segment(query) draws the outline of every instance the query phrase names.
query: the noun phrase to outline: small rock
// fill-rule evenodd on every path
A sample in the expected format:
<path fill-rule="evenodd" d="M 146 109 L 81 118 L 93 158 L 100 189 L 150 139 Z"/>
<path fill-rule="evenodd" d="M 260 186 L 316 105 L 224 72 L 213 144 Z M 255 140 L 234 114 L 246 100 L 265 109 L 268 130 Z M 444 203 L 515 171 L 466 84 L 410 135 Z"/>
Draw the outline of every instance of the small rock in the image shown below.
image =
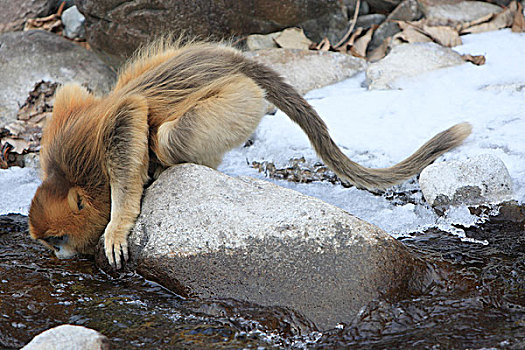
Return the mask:
<path fill-rule="evenodd" d="M 298 28 L 287 28 L 278 34 L 275 38 L 275 42 L 282 48 L 293 49 L 308 50 L 312 42 L 312 41 L 307 38 L 304 33 L 302 29 Z"/>
<path fill-rule="evenodd" d="M 78 10 L 76 6 L 72 6 L 63 12 L 61 18 L 64 25 L 65 33 L 67 37 L 72 39 L 77 38 L 83 39 L 85 36 L 85 27 L 84 29 L 85 18 Z"/>
<path fill-rule="evenodd" d="M 281 306 L 295 310 L 322 329 L 329 329 L 341 322 L 349 322 L 365 304 L 380 296 L 395 299 L 420 290 L 428 281 L 428 266 L 413 257 L 405 247 L 382 230 L 322 201 L 265 181 L 248 178 L 233 178 L 209 168 L 193 164 L 181 164 L 168 169 L 146 190 L 143 200 L 141 214 L 128 240 L 131 258 L 131 268 L 149 279 L 156 281 L 184 296 L 219 299 L 232 299 L 246 301 L 265 306 Z"/>
<path fill-rule="evenodd" d="M 400 32 L 401 30 L 398 24 L 394 22 L 390 22 L 386 20 L 374 31 L 371 42 L 368 46 L 367 51 L 370 52 L 382 45 L 384 41 L 388 38 L 392 37 L 396 34 Z"/>
<path fill-rule="evenodd" d="M 252 51 L 264 49 L 278 48 L 278 45 L 276 44 L 274 39 L 279 35 L 279 31 L 274 33 L 271 33 L 266 35 L 258 34 L 253 34 L 248 36 L 246 40 L 246 46 L 248 50 Z"/>
<path fill-rule="evenodd" d="M 22 350 L 106 350 L 110 349 L 110 342 L 105 336 L 94 330 L 80 326 L 68 325 L 62 325 L 48 330 L 36 336 L 32 341 L 22 348 Z"/>
<path fill-rule="evenodd" d="M 355 28 L 359 28 L 360 27 L 366 30 L 372 27 L 372 25 L 378 25 L 382 23 L 386 18 L 386 16 L 382 14 L 368 14 L 370 15 L 359 16 L 356 22 Z"/>
<path fill-rule="evenodd" d="M 490 3 L 478 1 L 467 1 L 442 3 L 442 1 L 430 0 L 420 0 L 422 10 L 425 16 L 432 25 L 456 25 L 460 23 L 473 21 L 491 14 L 500 13 L 503 9 L 500 7 Z"/>
<path fill-rule="evenodd" d="M 390 12 L 403 1 L 401 0 L 367 0 L 371 12 L 385 13 L 389 13 Z"/>
<path fill-rule="evenodd" d="M 421 18 L 423 14 L 420 9 L 417 0 L 404 0 L 390 13 L 382 24 L 377 29 L 374 34 L 368 50 L 371 51 L 380 46 L 386 38 L 391 37 L 401 30 L 395 21 L 415 21 Z"/>
<path fill-rule="evenodd" d="M 442 209 L 452 205 L 467 205 L 496 204 L 512 199 L 512 181 L 508 171 L 503 162 L 497 157 L 486 154 L 464 161 L 441 162 L 430 165 L 421 172 L 419 180 L 420 187 L 427 202 L 435 208 Z"/>
<path fill-rule="evenodd" d="M 441 68 L 453 66 L 465 63 L 458 53 L 449 48 L 443 47 L 434 43 L 414 43 L 394 46 L 389 54 L 383 59 L 377 62 L 370 64 L 366 72 L 366 83 L 369 89 L 392 89 L 396 88 L 395 83 L 397 79 L 416 76 L 426 72 L 432 71 Z"/>
<path fill-rule="evenodd" d="M 367 64 L 365 60 L 348 55 L 334 52 L 314 51 L 291 49 L 268 49 L 251 52 L 247 52 L 246 56 L 266 65 L 272 68 L 284 77 L 286 81 L 303 94 L 311 90 L 330 85 L 353 76 L 365 69 Z"/>

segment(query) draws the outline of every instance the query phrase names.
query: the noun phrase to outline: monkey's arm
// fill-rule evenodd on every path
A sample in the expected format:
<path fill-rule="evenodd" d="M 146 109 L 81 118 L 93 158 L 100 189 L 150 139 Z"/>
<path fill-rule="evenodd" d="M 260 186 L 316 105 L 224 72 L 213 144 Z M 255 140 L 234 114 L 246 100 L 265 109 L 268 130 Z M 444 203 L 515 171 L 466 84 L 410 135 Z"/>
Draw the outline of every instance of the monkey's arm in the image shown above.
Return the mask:
<path fill-rule="evenodd" d="M 145 98 L 137 95 L 121 97 L 113 112 L 109 115 L 104 134 L 104 140 L 106 151 L 105 159 L 109 178 L 111 194 L 111 207 L 110 220 L 104 232 L 104 241 L 105 253 L 111 266 L 118 269 L 122 268 L 122 260 L 127 261 L 128 255 L 127 236 L 133 225 L 136 218 L 140 212 L 140 203 L 144 184 L 147 180 L 148 158 L 148 126 L 147 122 L 148 106 Z"/>

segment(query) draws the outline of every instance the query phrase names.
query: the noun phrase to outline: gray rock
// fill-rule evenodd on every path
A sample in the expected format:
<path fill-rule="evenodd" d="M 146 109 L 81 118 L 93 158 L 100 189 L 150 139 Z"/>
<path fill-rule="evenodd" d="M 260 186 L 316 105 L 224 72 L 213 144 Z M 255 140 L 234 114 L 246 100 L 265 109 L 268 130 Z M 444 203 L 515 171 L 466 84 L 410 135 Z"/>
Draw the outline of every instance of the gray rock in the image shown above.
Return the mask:
<path fill-rule="evenodd" d="M 85 18 L 78 10 L 76 6 L 72 6 L 64 11 L 61 17 L 64 27 L 65 35 L 69 38 L 85 38 L 85 27 L 84 29 Z"/>
<path fill-rule="evenodd" d="M 321 329 L 332 328 L 340 322 L 349 322 L 361 308 L 373 299 L 382 296 L 395 299 L 420 290 L 428 283 L 429 271 L 427 265 L 414 258 L 404 246 L 380 229 L 322 201 L 264 181 L 250 178 L 232 178 L 207 167 L 190 164 L 182 164 L 167 170 L 146 190 L 142 205 L 142 211 L 128 240 L 131 256 L 131 267 L 147 278 L 158 282 L 184 296 L 219 299 L 231 298 L 267 306 L 289 307 L 312 321 Z"/>
<path fill-rule="evenodd" d="M 380 46 L 384 41 L 386 39 L 393 36 L 401 31 L 400 27 L 397 23 L 388 21 L 385 20 L 374 32 L 370 43 L 367 49 L 368 53 Z"/>
<path fill-rule="evenodd" d="M 404 0 L 389 14 L 385 20 L 374 33 L 372 40 L 367 51 L 371 51 L 380 46 L 386 38 L 391 37 L 400 31 L 399 27 L 394 21 L 415 21 L 421 18 L 423 14 L 421 11 L 417 0 Z"/>
<path fill-rule="evenodd" d="M 0 5 L 0 33 L 23 30 L 26 20 L 32 18 L 43 17 L 51 14 L 54 7 L 54 0 L 21 0 L 13 1 L 3 0 Z"/>
<path fill-rule="evenodd" d="M 392 10 L 402 2 L 402 0 L 367 0 L 371 12 L 383 13 L 383 14 L 391 12 Z"/>
<path fill-rule="evenodd" d="M 248 50 L 253 51 L 257 50 L 266 49 L 278 48 L 278 46 L 274 40 L 279 34 L 279 31 L 274 33 L 266 34 L 267 35 L 257 34 L 249 35 L 246 40 L 246 46 Z"/>
<path fill-rule="evenodd" d="M 348 20 L 339 0 L 289 0 L 284 2 L 279 0 L 229 1 L 189 0 L 168 0 L 152 2 L 148 0 L 132 0 L 124 2 L 120 0 L 78 0 L 76 3 L 79 9 L 86 17 L 86 38 L 92 48 L 100 53 L 111 64 L 117 66 L 141 44 L 163 33 L 184 34 L 191 37 L 219 39 L 245 36 L 251 34 L 267 34 L 290 27 L 301 27 L 311 40 L 318 42 L 326 35 L 332 42 L 343 36 L 347 28 Z"/>
<path fill-rule="evenodd" d="M 377 62 L 370 64 L 366 72 L 366 83 L 369 89 L 392 89 L 396 88 L 396 79 L 416 76 L 431 71 L 441 68 L 463 64 L 464 62 L 460 55 L 451 49 L 439 45 L 434 43 L 414 43 L 394 46 L 389 54 L 383 59 Z"/>
<path fill-rule="evenodd" d="M 504 164 L 499 158 L 486 154 L 464 161 L 455 161 L 435 163 L 424 169 L 420 174 L 419 183 L 425 199 L 431 206 L 442 209 L 452 205 L 462 205 L 496 204 L 512 199 L 512 181 L 508 171 Z"/>
<path fill-rule="evenodd" d="M 386 18 L 386 16 L 382 14 L 368 14 L 370 15 L 359 16 L 356 22 L 356 28 L 360 27 L 366 29 L 364 30 L 371 28 L 373 24 L 374 25 L 378 25 L 382 23 Z"/>
<path fill-rule="evenodd" d="M 464 22 L 470 22 L 488 15 L 498 13 L 504 10 L 500 7 L 490 3 L 478 1 L 467 1 L 443 3 L 439 1 L 421 1 L 422 5 L 421 8 L 426 18 L 434 25 L 453 25 Z"/>
<path fill-rule="evenodd" d="M 105 336 L 94 330 L 80 326 L 68 325 L 62 325 L 48 330 L 36 336 L 32 341 L 22 348 L 22 350 L 106 350 L 110 349 L 110 342 Z"/>
<path fill-rule="evenodd" d="M 353 18 L 357 3 L 357 0 L 343 0 L 343 5 L 346 7 L 347 15 L 349 19 Z M 370 10 L 369 6 L 367 2 L 363 0 L 361 0 L 358 14 L 359 16 L 368 15 L 370 11 Z"/>
<path fill-rule="evenodd" d="M 334 52 L 314 51 L 291 49 L 269 49 L 251 52 L 247 52 L 246 56 L 266 65 L 272 68 L 284 77 L 286 81 L 303 94 L 311 90 L 327 86 L 348 78 L 366 69 L 367 64 L 365 60 L 348 55 Z"/>
<path fill-rule="evenodd" d="M 99 59 L 96 55 L 82 47 L 54 34 L 38 30 L 33 31 L 6 33 L 0 36 L 0 95 L 0 126 L 4 126 L 15 120 L 19 107 L 26 101 L 28 94 L 39 81 L 46 81 L 63 83 L 74 81 L 84 84 L 90 89 L 96 92 L 109 92 L 115 78 L 115 73 Z"/>

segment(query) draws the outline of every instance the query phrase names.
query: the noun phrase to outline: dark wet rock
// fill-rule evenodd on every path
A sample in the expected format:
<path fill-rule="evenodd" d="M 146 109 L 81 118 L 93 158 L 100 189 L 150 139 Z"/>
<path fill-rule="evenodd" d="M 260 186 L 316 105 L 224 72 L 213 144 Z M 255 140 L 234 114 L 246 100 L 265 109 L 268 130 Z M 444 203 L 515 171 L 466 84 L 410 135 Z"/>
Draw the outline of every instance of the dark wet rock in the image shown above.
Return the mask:
<path fill-rule="evenodd" d="M 365 29 L 369 29 L 370 28 L 374 25 L 378 25 L 382 23 L 386 18 L 386 16 L 382 14 L 368 14 L 370 15 L 359 16 L 356 22 L 356 28 L 360 27 Z"/>
<path fill-rule="evenodd" d="M 423 170 L 420 175 L 419 181 L 421 189 L 426 200 L 431 206 L 441 209 L 453 205 L 466 205 L 497 204 L 512 199 L 513 192 L 512 187 L 512 181 L 505 165 L 499 158 L 486 154 L 464 161 L 454 161 L 434 163 Z"/>
<path fill-rule="evenodd" d="M 85 350 L 110 350 L 110 342 L 105 336 L 94 330 L 80 326 L 68 325 L 61 325 L 46 331 L 38 335 L 28 344 L 21 349 L 26 350 L 43 350 L 47 349 L 60 350 L 80 349 Z"/>
<path fill-rule="evenodd" d="M 20 107 L 26 102 L 29 94 L 37 84 L 43 81 L 61 83 L 74 81 L 83 84 L 96 93 L 109 91 L 115 78 L 114 72 L 107 66 L 93 53 L 80 46 L 54 34 L 38 30 L 8 33 L 0 35 L 0 94 L 0 128 L 15 120 Z"/>
<path fill-rule="evenodd" d="M 412 293 L 419 293 L 426 284 L 429 272 L 426 264 L 412 257 L 409 251 L 382 230 L 320 200 L 259 180 L 248 178 L 232 178 L 208 168 L 191 164 L 183 164 L 172 168 L 162 174 L 146 191 L 138 221 L 128 240 L 132 259 L 130 267 L 149 279 L 156 281 L 183 296 L 247 301 L 265 306 L 288 307 L 298 312 L 322 329 L 333 327 L 340 322 L 347 322 L 365 305 L 373 299 L 383 297 L 394 300 Z"/>
<path fill-rule="evenodd" d="M 392 36 L 401 31 L 401 30 L 395 21 L 415 21 L 421 18 L 423 15 L 417 0 L 404 0 L 389 14 L 385 20 L 374 33 L 368 51 L 371 51 L 380 46 L 384 40 Z"/>
<path fill-rule="evenodd" d="M 51 14 L 54 8 L 54 0 L 22 0 L 12 1 L 4 0 L 0 6 L 0 33 L 23 30 L 26 20 L 32 18 L 43 17 Z"/>
<path fill-rule="evenodd" d="M 228 1 L 213 1 L 205 0 L 193 1 L 169 0 L 153 3 L 147 0 L 136 0 L 123 2 L 119 0 L 79 0 L 76 5 L 86 17 L 87 40 L 93 48 L 103 55 L 107 61 L 114 65 L 118 65 L 142 43 L 164 33 L 183 34 L 192 37 L 219 39 L 245 36 L 249 34 L 265 34 L 281 30 L 288 27 L 301 27 L 311 40 L 319 41 L 326 35 L 333 41 L 339 40 L 345 33 L 348 21 L 339 1 L 333 0 L 298 0 Z"/>
<path fill-rule="evenodd" d="M 367 0 L 371 12 L 376 12 L 385 14 L 390 12 L 403 1 L 401 0 Z"/>
<path fill-rule="evenodd" d="M 366 69 L 367 64 L 365 60 L 353 56 L 335 52 L 302 50 L 294 49 L 267 49 L 251 52 L 246 52 L 246 56 L 255 60 L 272 68 L 284 77 L 287 82 L 289 83 L 303 95 L 308 91 L 330 85 L 348 78 Z"/>

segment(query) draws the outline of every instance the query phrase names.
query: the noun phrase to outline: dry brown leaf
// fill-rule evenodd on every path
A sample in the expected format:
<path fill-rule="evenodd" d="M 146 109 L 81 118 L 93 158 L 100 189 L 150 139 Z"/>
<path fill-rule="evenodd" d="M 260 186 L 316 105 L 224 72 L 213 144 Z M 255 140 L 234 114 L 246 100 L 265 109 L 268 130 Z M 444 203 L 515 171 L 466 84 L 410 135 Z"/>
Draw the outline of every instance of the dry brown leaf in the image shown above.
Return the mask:
<path fill-rule="evenodd" d="M 486 60 L 485 56 L 481 55 L 476 55 L 474 56 L 469 54 L 465 54 L 461 56 L 464 61 L 470 62 L 476 65 L 484 65 L 486 61 Z"/>
<path fill-rule="evenodd" d="M 402 31 L 394 35 L 393 39 L 395 43 L 399 44 L 400 43 L 410 43 L 429 42 L 433 41 L 428 36 L 421 32 L 421 30 L 411 25 L 406 25 Z"/>
<path fill-rule="evenodd" d="M 302 29 L 298 28 L 287 28 L 280 33 L 274 40 L 281 48 L 296 49 L 308 50 L 312 43 L 305 35 Z"/>
<path fill-rule="evenodd" d="M 512 32 L 525 32 L 525 18 L 523 14 L 523 7 L 520 2 L 517 5 L 517 9 L 514 18 L 513 23 L 511 28 Z"/>
<path fill-rule="evenodd" d="M 30 145 L 31 144 L 27 141 L 23 139 L 8 137 L 2 140 L 4 141 L 2 142 L 10 144 L 13 148 L 9 151 L 15 153 L 22 154 L 29 149 Z"/>
<path fill-rule="evenodd" d="M 489 14 L 469 22 L 465 22 L 460 24 L 456 26 L 456 30 L 462 35 L 463 31 L 469 28 L 485 23 L 490 22 L 495 16 L 495 14 Z"/>
<path fill-rule="evenodd" d="M 375 29 L 376 28 L 372 27 L 363 36 L 356 40 L 350 51 L 352 55 L 358 57 L 362 58 L 366 58 L 366 51 L 369 44 L 372 38 L 372 35 Z"/>
<path fill-rule="evenodd" d="M 512 2 L 508 8 L 499 13 L 492 15 L 488 22 L 483 23 L 475 25 L 468 27 L 464 27 L 458 32 L 461 34 L 469 34 L 490 31 L 498 30 L 504 28 L 509 27 L 513 24 L 516 11 L 517 11 L 517 6 L 516 2 Z"/>
<path fill-rule="evenodd" d="M 53 14 L 47 17 L 32 19 L 28 19 L 25 25 L 24 30 L 25 31 L 34 29 L 38 29 L 52 32 L 56 32 L 60 30 L 62 26 L 62 22 L 60 18 L 57 14 Z"/>
<path fill-rule="evenodd" d="M 326 37 L 324 37 L 322 41 L 318 44 L 315 46 L 315 50 L 324 51 L 329 51 L 331 46 L 329 39 Z"/>
<path fill-rule="evenodd" d="M 462 44 L 462 40 L 459 36 L 459 34 L 454 28 L 446 26 L 426 26 L 426 24 L 423 28 L 424 32 L 428 35 L 437 43 L 443 46 L 448 47 L 452 47 L 457 46 Z"/>

